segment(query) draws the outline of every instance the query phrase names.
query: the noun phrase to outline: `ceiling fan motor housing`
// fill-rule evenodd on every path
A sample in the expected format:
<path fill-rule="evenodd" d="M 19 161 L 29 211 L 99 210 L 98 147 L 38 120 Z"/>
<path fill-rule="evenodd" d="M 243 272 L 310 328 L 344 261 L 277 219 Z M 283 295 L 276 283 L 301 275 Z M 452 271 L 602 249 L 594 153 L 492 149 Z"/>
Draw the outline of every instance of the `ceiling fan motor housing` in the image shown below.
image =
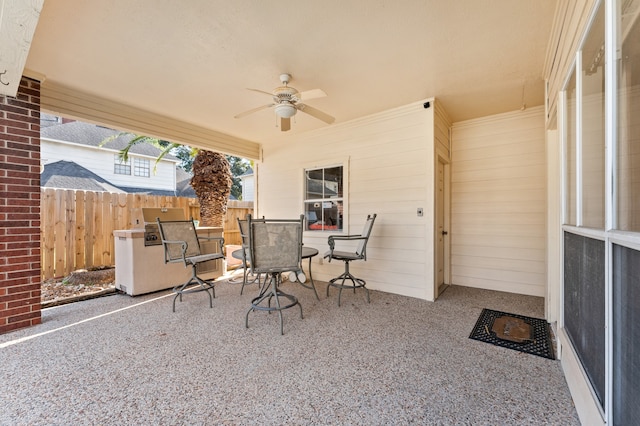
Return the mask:
<path fill-rule="evenodd" d="M 289 118 L 295 115 L 297 111 L 296 107 L 291 103 L 287 101 L 285 101 L 275 106 L 275 111 L 278 116 L 284 118 Z"/>

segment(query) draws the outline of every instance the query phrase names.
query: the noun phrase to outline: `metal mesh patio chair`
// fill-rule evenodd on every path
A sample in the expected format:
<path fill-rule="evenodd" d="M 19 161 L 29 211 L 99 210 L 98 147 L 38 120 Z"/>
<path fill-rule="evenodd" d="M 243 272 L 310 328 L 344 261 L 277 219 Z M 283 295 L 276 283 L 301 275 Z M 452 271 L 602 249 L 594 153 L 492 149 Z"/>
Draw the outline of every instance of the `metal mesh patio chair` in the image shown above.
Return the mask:
<path fill-rule="evenodd" d="M 240 295 L 242 295 L 246 285 L 257 283 L 258 285 L 260 280 L 260 275 L 255 275 L 250 272 L 249 235 L 248 231 L 247 218 L 243 219 L 237 218 L 238 228 L 241 239 L 241 248 L 233 252 L 233 257 L 241 261 L 241 267 L 243 272 L 241 282 L 235 278 L 231 278 L 228 282 L 235 284 L 242 283 Z"/>
<path fill-rule="evenodd" d="M 328 244 L 330 249 L 324 254 L 324 258 L 328 258 L 328 261 L 335 260 L 339 260 L 345 262 L 345 269 L 344 273 L 337 277 L 330 280 L 327 289 L 327 298 L 328 296 L 330 287 L 334 287 L 339 288 L 338 303 L 340 307 L 342 289 L 353 289 L 354 293 L 357 288 L 363 288 L 366 293 L 368 303 L 370 303 L 370 297 L 365 280 L 356 277 L 350 273 L 349 264 L 351 261 L 362 260 L 366 260 L 366 248 L 373 225 L 377 214 L 372 215 L 368 215 L 363 230 L 361 234 L 355 235 L 332 235 L 328 237 Z M 354 251 L 342 251 L 336 250 L 336 242 L 342 242 L 344 241 L 357 241 L 357 246 Z"/>
<path fill-rule="evenodd" d="M 175 294 L 173 301 L 173 312 L 175 312 L 176 299 L 179 297 L 181 302 L 183 294 L 202 291 L 206 291 L 209 296 L 211 308 L 212 302 L 215 297 L 214 280 L 207 280 L 200 278 L 197 274 L 197 265 L 204 262 L 219 259 L 224 259 L 224 239 L 221 237 L 198 237 L 193 219 L 189 220 L 173 221 L 161 221 L 158 217 L 157 221 L 164 249 L 165 259 L 165 263 L 170 263 L 183 262 L 186 267 L 192 266 L 192 276 L 187 282 L 177 285 L 172 289 Z M 217 240 L 219 243 L 219 253 L 202 254 L 199 239 L 208 240 Z"/>
<path fill-rule="evenodd" d="M 283 333 L 283 310 L 298 305 L 300 309 L 300 317 L 303 318 L 302 308 L 296 296 L 284 293 L 279 287 L 282 282 L 282 272 L 301 271 L 302 235 L 304 218 L 302 214 L 299 219 L 285 220 L 258 219 L 253 221 L 249 214 L 247 220 L 249 235 L 250 270 L 253 274 L 265 274 L 259 295 L 251 300 L 251 306 L 246 315 L 245 325 L 248 329 L 248 321 L 250 313 L 257 310 L 270 312 L 277 311 L 279 315 L 281 335 Z"/>

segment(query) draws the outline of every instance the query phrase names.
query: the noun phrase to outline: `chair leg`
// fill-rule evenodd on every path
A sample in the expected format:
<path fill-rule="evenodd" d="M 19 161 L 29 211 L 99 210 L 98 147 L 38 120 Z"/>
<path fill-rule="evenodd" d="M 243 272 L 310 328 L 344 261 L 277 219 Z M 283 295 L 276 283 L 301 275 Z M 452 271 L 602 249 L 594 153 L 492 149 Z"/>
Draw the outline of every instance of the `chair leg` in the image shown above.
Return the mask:
<path fill-rule="evenodd" d="M 281 277 L 281 273 L 271 273 L 268 279 L 265 275 L 265 281 L 260 291 L 260 294 L 251 301 L 251 305 L 245 317 L 245 327 L 249 328 L 248 319 L 250 313 L 257 310 L 267 311 L 269 314 L 273 311 L 277 311 L 279 316 L 281 336 L 284 334 L 283 327 L 283 318 L 282 311 L 298 304 L 300 311 L 300 315 L 303 319 L 303 314 L 302 307 L 296 297 L 282 292 L 279 288 Z M 288 299 L 286 304 L 281 304 L 281 298 Z M 271 299 L 275 300 L 275 306 L 271 306 Z M 264 303 L 266 300 L 266 307 Z"/>
<path fill-rule="evenodd" d="M 251 284 L 258 283 L 256 284 L 260 285 L 260 275 L 262 274 L 255 274 L 250 276 L 249 270 L 249 266 L 245 263 L 243 274 L 243 281 L 240 294 L 243 295 L 243 291 L 245 286 Z"/>
<path fill-rule="evenodd" d="M 193 264 L 192 267 L 192 275 L 190 279 L 185 283 L 181 285 L 173 287 L 173 291 L 175 295 L 173 299 L 173 312 L 175 312 L 175 308 L 176 300 L 179 296 L 181 303 L 182 301 L 182 295 L 189 293 L 205 291 L 209 297 L 210 303 L 210 308 L 213 308 L 213 298 L 215 298 L 215 291 L 214 282 L 205 280 L 197 276 L 197 265 Z M 200 286 L 193 288 L 187 289 L 188 285 L 189 286 L 193 284 L 197 284 Z"/>
<path fill-rule="evenodd" d="M 243 293 L 244 288 L 247 283 L 248 268 L 246 262 L 243 262 L 243 280 L 240 294 L 242 295 Z"/>
<path fill-rule="evenodd" d="M 339 289 L 338 300 L 338 306 L 341 306 L 341 294 L 343 289 L 353 289 L 354 293 L 355 293 L 356 288 L 362 288 L 366 291 L 367 302 L 370 303 L 370 296 L 369 291 L 366 287 L 366 281 L 362 279 L 356 277 L 350 273 L 349 268 L 349 261 L 345 261 L 345 272 L 339 276 L 329 281 L 329 285 L 327 287 L 327 298 L 329 295 L 329 290 L 331 286 L 335 287 Z M 351 281 L 351 284 L 344 284 L 347 280 Z"/>

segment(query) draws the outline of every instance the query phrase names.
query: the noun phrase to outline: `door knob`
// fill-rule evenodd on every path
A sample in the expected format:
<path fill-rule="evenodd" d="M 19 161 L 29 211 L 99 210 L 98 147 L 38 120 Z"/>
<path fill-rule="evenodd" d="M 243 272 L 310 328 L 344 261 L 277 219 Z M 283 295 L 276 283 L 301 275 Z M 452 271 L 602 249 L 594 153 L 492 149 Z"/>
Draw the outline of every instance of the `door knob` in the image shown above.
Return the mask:
<path fill-rule="evenodd" d="M 443 237 L 445 235 L 448 235 L 448 232 L 443 230 L 442 233 Z"/>

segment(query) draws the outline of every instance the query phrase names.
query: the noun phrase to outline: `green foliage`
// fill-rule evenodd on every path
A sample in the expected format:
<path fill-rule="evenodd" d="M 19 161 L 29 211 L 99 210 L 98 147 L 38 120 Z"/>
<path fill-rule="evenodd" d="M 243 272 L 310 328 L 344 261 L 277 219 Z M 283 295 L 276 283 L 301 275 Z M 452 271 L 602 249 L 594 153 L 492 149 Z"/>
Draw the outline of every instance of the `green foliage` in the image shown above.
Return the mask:
<path fill-rule="evenodd" d="M 161 151 L 155 162 L 154 169 L 154 174 L 157 170 L 157 165 L 167 154 L 171 154 L 180 160 L 179 166 L 188 173 L 192 172 L 193 163 L 199 149 L 180 144 L 146 136 L 137 135 L 126 132 L 121 132 L 105 139 L 99 145 L 100 147 L 122 136 L 131 136 L 133 137 L 126 147 L 119 151 L 119 156 L 124 162 L 128 161 L 130 149 L 134 146 L 141 143 L 147 143 L 157 148 Z M 235 156 L 225 155 L 230 164 L 233 184 L 232 183 L 231 194 L 238 200 L 242 199 L 242 189 L 241 180 L 239 176 L 243 175 L 248 171 L 252 164 L 249 160 Z"/>
<path fill-rule="evenodd" d="M 226 157 L 229 162 L 232 175 L 233 185 L 232 183 L 231 193 L 236 199 L 241 200 L 242 198 L 242 188 L 240 176 L 244 175 L 248 171 L 251 166 L 251 162 L 245 159 L 238 157 L 227 155 Z"/>
<path fill-rule="evenodd" d="M 123 149 L 119 151 L 119 157 L 123 162 L 127 162 L 131 148 L 141 143 L 147 143 L 157 148 L 161 151 L 155 162 L 153 170 L 155 174 L 157 170 L 157 164 L 168 154 L 170 154 L 173 149 L 182 145 L 176 143 L 165 141 L 159 139 L 146 136 L 137 135 L 127 132 L 122 132 L 111 136 L 102 141 L 99 145 L 100 148 L 107 143 L 120 137 L 129 135 L 134 136 Z"/>

